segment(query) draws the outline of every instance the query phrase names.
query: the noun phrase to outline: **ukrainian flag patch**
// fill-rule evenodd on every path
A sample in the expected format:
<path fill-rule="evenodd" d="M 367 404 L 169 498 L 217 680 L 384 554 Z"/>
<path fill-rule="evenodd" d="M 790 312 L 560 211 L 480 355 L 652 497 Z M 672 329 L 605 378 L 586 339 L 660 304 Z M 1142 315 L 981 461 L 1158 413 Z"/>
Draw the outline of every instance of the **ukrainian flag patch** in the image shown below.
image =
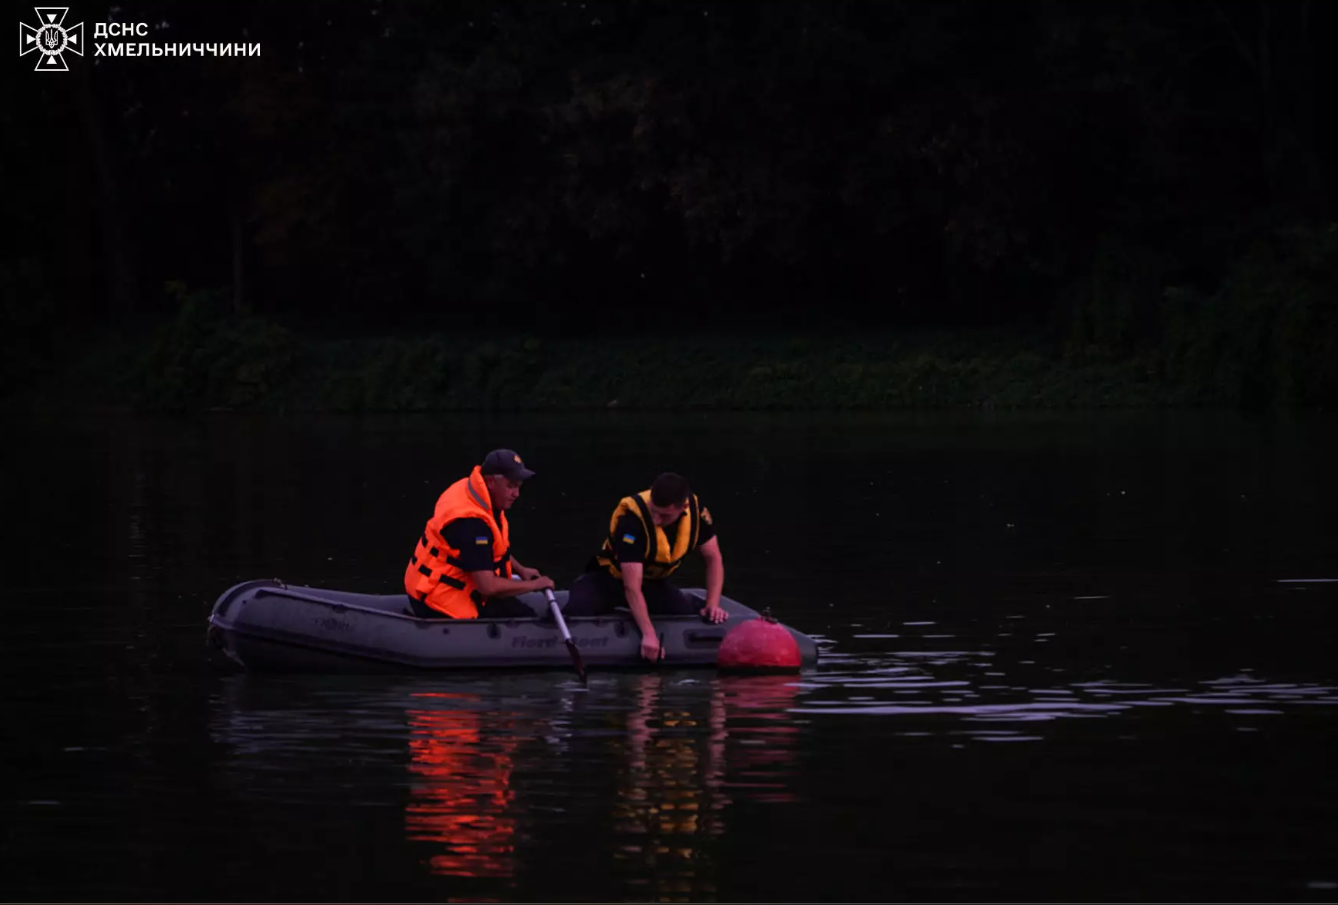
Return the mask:
<path fill-rule="evenodd" d="M 635 542 L 636 539 L 634 535 L 630 534 L 624 534 L 622 537 L 623 542 L 631 544 Z"/>
<path fill-rule="evenodd" d="M 475 545 L 487 545 L 490 543 L 490 539 L 487 536 L 475 537 Z"/>

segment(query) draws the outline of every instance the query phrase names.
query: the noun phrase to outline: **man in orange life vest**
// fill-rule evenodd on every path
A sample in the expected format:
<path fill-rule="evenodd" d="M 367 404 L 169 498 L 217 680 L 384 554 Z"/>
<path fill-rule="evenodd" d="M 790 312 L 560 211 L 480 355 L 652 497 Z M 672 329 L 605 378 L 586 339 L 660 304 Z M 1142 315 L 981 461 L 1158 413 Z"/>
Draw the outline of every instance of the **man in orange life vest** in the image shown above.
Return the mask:
<path fill-rule="evenodd" d="M 719 606 L 724 580 L 723 563 L 710 513 L 701 506 L 684 478 L 671 472 L 659 475 L 650 489 L 622 499 L 614 511 L 602 547 L 572 586 L 563 613 L 569 616 L 597 615 L 626 604 L 642 634 L 641 655 L 652 662 L 660 658 L 660 643 L 649 615 L 698 614 L 713 624 L 728 620 L 728 613 Z M 666 579 L 678 568 L 687 554 L 699 549 L 706 563 L 706 602 L 699 611 L 695 598 L 690 598 Z"/>
<path fill-rule="evenodd" d="M 534 475 L 513 450 L 499 449 L 491 451 L 480 465 L 441 494 L 405 571 L 405 585 L 414 615 L 423 618 L 528 618 L 536 615 L 529 606 L 513 598 L 522 593 L 555 587 L 552 580 L 519 563 L 511 553 L 506 512 L 519 496 L 522 483 Z M 522 581 L 511 581 L 513 571 Z"/>

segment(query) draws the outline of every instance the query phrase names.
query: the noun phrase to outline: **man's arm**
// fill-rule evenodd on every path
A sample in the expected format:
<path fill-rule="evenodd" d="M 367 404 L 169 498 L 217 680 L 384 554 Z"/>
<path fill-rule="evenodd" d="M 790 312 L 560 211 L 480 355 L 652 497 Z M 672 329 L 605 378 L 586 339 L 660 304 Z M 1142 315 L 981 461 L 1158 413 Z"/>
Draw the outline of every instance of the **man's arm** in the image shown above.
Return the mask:
<path fill-rule="evenodd" d="M 541 577 L 541 572 L 537 569 L 529 568 L 524 566 L 518 561 L 514 555 L 510 555 L 510 562 L 513 573 L 518 576 L 523 580 L 530 580 Z"/>
<path fill-rule="evenodd" d="M 555 587 L 552 579 L 541 576 L 532 579 L 517 581 L 501 577 L 489 570 L 487 571 L 473 571 L 469 573 L 480 593 L 486 597 L 493 598 L 513 597 L 531 591 L 538 591 Z"/>
<path fill-rule="evenodd" d="M 626 601 L 637 625 L 642 634 L 641 653 L 644 658 L 655 661 L 662 656 L 658 637 L 649 615 L 642 589 L 644 565 L 638 562 L 625 562 L 620 564 Z"/>
<path fill-rule="evenodd" d="M 728 614 L 720 606 L 720 599 L 722 594 L 724 579 L 723 557 L 719 548 L 718 538 L 713 536 L 710 540 L 700 546 L 699 549 L 705 561 L 705 569 L 707 597 L 703 615 L 713 622 L 722 622 L 728 619 Z"/>
<path fill-rule="evenodd" d="M 460 567 L 470 574 L 479 592 L 486 597 L 512 597 L 522 593 L 555 587 L 551 579 L 544 578 L 535 570 L 526 570 L 529 574 L 521 574 L 523 581 L 516 582 L 500 577 L 494 572 L 492 555 L 493 535 L 491 530 L 481 518 L 462 518 L 450 522 L 443 530 L 445 539 L 451 546 L 459 551 Z M 512 566 L 519 566 L 515 559 L 511 557 Z"/>
<path fill-rule="evenodd" d="M 655 628 L 650 618 L 642 587 L 644 575 L 644 558 L 648 542 L 645 531 L 638 518 L 624 514 L 615 527 L 614 535 L 626 602 L 642 635 L 640 651 L 642 657 L 653 662 L 659 661 L 663 655 Z"/>

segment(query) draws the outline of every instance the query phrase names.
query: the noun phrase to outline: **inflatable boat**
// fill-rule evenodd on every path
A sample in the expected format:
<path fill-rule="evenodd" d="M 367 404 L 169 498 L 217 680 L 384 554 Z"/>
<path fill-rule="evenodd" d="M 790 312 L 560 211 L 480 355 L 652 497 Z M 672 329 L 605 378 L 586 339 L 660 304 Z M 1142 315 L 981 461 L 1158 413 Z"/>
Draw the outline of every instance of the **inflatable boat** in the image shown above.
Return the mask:
<path fill-rule="evenodd" d="M 482 618 L 471 620 L 424 620 L 413 615 L 404 594 L 377 595 L 289 585 L 277 580 L 255 580 L 232 586 L 217 599 L 209 619 L 207 642 L 246 668 L 272 670 L 443 670 L 505 667 L 571 669 L 570 654 L 543 595 L 531 592 L 517 597 L 535 612 L 534 618 Z M 720 645 L 728 633 L 761 614 L 738 602 L 722 596 L 721 604 L 731 617 L 717 626 L 695 616 L 653 617 L 665 654 L 661 666 L 715 666 Z M 564 618 L 587 668 L 651 666 L 640 657 L 640 635 L 629 611 L 621 608 L 608 615 Z M 785 625 L 797 644 L 802 667 L 817 663 L 817 644 L 812 638 Z M 705 603 L 704 589 L 685 589 L 685 593 Z M 567 591 L 556 591 L 558 604 L 565 604 Z"/>

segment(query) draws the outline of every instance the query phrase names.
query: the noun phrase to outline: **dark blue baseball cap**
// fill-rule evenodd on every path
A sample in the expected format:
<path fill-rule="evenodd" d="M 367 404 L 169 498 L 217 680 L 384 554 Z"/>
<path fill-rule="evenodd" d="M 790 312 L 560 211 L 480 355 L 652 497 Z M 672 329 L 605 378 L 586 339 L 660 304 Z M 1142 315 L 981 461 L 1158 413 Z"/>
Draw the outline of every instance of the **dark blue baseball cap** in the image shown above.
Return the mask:
<path fill-rule="evenodd" d="M 484 476 L 493 475 L 501 475 L 510 479 L 520 481 L 527 480 L 535 475 L 534 471 L 525 468 L 521 457 L 511 449 L 496 449 L 487 454 L 481 466 L 481 472 Z"/>

